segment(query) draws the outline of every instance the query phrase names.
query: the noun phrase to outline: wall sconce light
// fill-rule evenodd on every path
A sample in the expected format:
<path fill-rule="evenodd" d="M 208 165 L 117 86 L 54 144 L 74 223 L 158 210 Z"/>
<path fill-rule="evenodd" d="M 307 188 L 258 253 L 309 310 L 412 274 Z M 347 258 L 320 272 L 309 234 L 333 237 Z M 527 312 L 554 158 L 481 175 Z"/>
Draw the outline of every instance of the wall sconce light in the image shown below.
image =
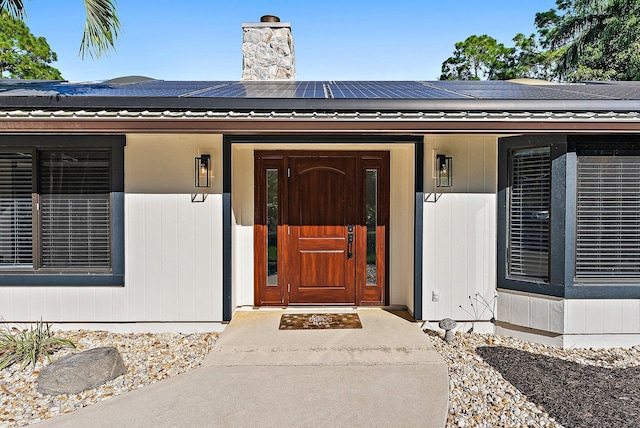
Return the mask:
<path fill-rule="evenodd" d="M 210 187 L 211 157 L 209 154 L 202 154 L 195 158 L 195 188 L 206 188 Z"/>
<path fill-rule="evenodd" d="M 447 156 L 444 154 L 436 154 L 436 187 L 452 187 L 453 183 L 452 158 L 453 157 Z"/>

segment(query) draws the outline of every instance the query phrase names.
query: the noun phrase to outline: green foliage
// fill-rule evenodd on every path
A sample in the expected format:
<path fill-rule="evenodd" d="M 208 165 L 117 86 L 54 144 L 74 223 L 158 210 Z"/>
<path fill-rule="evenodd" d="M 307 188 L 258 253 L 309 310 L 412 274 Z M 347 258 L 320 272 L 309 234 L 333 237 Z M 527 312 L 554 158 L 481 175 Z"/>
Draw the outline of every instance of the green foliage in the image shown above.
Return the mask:
<path fill-rule="evenodd" d="M 115 41 L 118 37 L 118 33 L 120 25 L 116 12 L 115 0 L 85 0 L 86 16 L 85 28 L 80 48 L 80 55 L 83 59 L 86 52 L 92 57 L 99 57 L 110 49 L 114 49 Z"/>
<path fill-rule="evenodd" d="M 514 48 L 506 47 L 487 35 L 479 36 L 474 35 L 456 44 L 453 56 L 443 62 L 441 79 L 459 79 L 463 80 L 529 78 L 564 81 L 605 80 L 640 80 L 640 0 L 556 0 L 557 9 L 536 13 L 535 20 L 537 33 L 527 37 L 520 33 L 513 38 Z"/>
<path fill-rule="evenodd" d="M 558 64 L 558 78 L 571 81 L 586 80 L 640 80 L 640 0 L 556 0 L 557 10 L 553 9 L 536 15 L 536 25 L 544 31 L 550 48 L 562 51 Z"/>
<path fill-rule="evenodd" d="M 43 79 L 51 79 L 55 80 L 62 79 L 61 72 L 49 64 L 57 60 L 57 56 L 51 49 L 45 38 L 34 36 L 24 22 L 16 19 L 4 11 L 0 13 L 0 78 Z"/>
<path fill-rule="evenodd" d="M 99 57 L 113 49 L 120 29 L 115 0 L 84 0 L 86 14 L 85 27 L 80 48 L 79 53 L 82 58 L 88 53 L 91 57 Z M 25 19 L 24 0 L 0 0 L 0 11 L 6 11 L 13 17 L 21 21 Z"/>
<path fill-rule="evenodd" d="M 7 325 L 0 332 L 0 370 L 15 363 L 21 362 L 22 369 L 30 365 L 34 368 L 36 363 L 41 356 L 46 356 L 50 361 L 50 355 L 60 349 L 67 347 L 76 348 L 75 344 L 70 340 L 54 337 L 50 329 L 50 324 L 39 321 L 35 325 L 23 330 L 11 330 Z"/>
<path fill-rule="evenodd" d="M 442 65 L 442 74 L 439 80 L 486 80 L 505 79 L 512 78 L 509 74 L 511 67 L 511 62 L 515 49 L 506 47 L 491 37 L 485 34 L 480 36 L 474 35 L 468 37 L 465 41 L 456 43 L 454 52 L 452 57 L 448 58 Z"/>

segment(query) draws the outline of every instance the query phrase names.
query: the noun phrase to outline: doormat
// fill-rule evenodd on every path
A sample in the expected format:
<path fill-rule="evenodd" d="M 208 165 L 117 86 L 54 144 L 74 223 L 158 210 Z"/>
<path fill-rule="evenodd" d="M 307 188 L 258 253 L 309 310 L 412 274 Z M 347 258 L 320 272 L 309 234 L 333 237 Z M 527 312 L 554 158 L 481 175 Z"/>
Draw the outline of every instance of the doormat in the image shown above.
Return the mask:
<path fill-rule="evenodd" d="M 320 314 L 282 314 L 279 327 L 280 330 L 296 330 L 319 329 L 358 329 L 362 327 L 358 314 L 350 313 L 343 314 L 337 313 L 324 313 Z"/>

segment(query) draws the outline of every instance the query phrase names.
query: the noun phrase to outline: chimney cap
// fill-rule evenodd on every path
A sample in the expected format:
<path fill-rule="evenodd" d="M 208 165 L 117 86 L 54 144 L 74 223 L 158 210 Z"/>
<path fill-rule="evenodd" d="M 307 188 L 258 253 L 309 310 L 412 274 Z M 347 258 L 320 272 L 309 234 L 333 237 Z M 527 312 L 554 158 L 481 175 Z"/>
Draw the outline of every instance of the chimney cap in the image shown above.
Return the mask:
<path fill-rule="evenodd" d="M 280 22 L 280 18 L 274 15 L 264 15 L 260 18 L 260 22 Z"/>

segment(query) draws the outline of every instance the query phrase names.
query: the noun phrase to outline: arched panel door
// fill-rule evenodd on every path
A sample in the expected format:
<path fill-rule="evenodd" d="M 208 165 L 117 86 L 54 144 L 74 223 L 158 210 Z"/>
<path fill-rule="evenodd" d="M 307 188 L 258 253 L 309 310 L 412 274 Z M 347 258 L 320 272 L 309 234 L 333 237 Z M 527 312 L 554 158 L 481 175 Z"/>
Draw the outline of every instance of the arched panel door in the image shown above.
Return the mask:
<path fill-rule="evenodd" d="M 352 157 L 291 157 L 289 164 L 290 171 L 289 188 L 289 248 L 287 260 L 287 277 L 290 285 L 289 304 L 317 304 L 321 303 L 346 304 L 355 304 L 355 259 L 354 225 L 356 221 L 355 202 L 355 177 L 356 159 Z"/>

